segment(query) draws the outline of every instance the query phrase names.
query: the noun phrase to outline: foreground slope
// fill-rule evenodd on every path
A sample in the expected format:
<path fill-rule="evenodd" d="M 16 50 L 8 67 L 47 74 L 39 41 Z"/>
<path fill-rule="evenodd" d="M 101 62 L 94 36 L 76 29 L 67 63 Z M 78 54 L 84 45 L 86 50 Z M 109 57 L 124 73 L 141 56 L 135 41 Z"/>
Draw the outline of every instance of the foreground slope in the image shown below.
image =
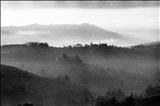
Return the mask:
<path fill-rule="evenodd" d="M 78 86 L 67 81 L 59 80 L 52 78 L 43 78 L 14 67 L 3 65 L 1 65 L 1 88 L 2 106 L 8 105 L 11 106 L 21 103 L 29 102 L 30 103 L 37 104 L 37 106 L 47 106 L 51 105 L 60 106 L 58 105 L 72 106 L 87 105 L 87 101 L 91 98 L 90 92 L 89 94 L 88 90 L 81 86 Z"/>

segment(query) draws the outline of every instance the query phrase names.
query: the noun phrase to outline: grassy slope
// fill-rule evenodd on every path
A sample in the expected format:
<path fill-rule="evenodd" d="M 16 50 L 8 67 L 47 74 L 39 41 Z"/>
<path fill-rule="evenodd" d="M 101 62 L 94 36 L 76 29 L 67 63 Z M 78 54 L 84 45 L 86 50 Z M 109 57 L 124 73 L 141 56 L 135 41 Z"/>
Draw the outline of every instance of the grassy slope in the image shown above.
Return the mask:
<path fill-rule="evenodd" d="M 81 86 L 78 86 L 69 82 L 65 81 L 61 81 L 53 78 L 43 78 L 38 76 L 19 69 L 14 67 L 3 65 L 1 65 L 1 75 L 2 79 L 1 83 L 2 103 L 6 104 L 5 103 L 13 105 L 14 104 L 23 103 L 27 101 L 35 104 L 39 104 L 39 105 L 43 104 L 46 106 L 56 104 L 65 104 L 65 106 L 69 105 L 73 105 L 76 106 L 76 105 L 85 103 L 86 98 L 90 98 L 90 94 L 88 91 L 88 90 Z"/>

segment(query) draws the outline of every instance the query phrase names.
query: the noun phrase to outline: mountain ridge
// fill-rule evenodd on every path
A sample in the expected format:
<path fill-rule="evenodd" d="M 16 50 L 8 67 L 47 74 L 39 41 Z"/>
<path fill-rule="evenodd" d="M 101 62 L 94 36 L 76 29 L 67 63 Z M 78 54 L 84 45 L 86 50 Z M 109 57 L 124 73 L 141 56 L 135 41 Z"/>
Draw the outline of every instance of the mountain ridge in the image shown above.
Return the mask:
<path fill-rule="evenodd" d="M 14 38 L 17 43 L 24 42 L 25 42 L 25 39 L 29 39 L 26 41 L 38 41 L 46 41 L 50 43 L 51 44 L 58 44 L 62 46 L 64 45 L 73 44 L 80 42 L 84 43 L 82 44 L 87 44 L 91 42 L 107 42 L 112 43 L 116 42 L 117 43 L 121 42 L 122 43 L 126 43 L 132 39 L 128 38 L 127 38 L 120 34 L 113 31 L 110 31 L 95 25 L 86 23 L 82 23 L 84 24 L 59 24 L 53 25 L 55 24 L 50 25 L 46 25 L 34 24 L 23 26 L 9 26 L 1 27 L 3 39 L 4 38 L 9 40 L 2 40 L 2 41 L 6 41 L 1 43 L 4 44 L 5 44 L 10 40 L 12 40 L 9 38 Z M 24 39 L 18 39 L 22 37 L 26 38 Z M 10 43 L 14 42 L 12 41 L 13 42 L 8 42 Z"/>

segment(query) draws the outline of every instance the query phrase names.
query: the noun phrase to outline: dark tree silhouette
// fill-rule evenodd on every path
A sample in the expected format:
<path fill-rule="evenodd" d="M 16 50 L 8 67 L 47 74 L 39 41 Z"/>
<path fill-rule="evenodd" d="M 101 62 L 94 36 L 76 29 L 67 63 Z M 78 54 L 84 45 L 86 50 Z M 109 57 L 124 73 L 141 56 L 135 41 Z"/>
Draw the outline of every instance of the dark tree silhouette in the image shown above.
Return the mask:
<path fill-rule="evenodd" d="M 37 42 L 27 42 L 26 44 L 27 46 L 36 47 L 49 47 L 48 43 L 47 42 L 43 43 Z"/>
<path fill-rule="evenodd" d="M 67 54 L 63 53 L 62 57 L 63 59 L 67 59 L 69 56 Z"/>
<path fill-rule="evenodd" d="M 24 106 L 35 106 L 31 103 L 26 103 L 24 104 L 22 105 Z M 20 103 L 18 106 L 22 106 Z"/>
<path fill-rule="evenodd" d="M 135 106 L 135 98 L 134 98 L 132 93 L 131 92 L 131 96 L 127 97 L 125 100 L 125 106 Z"/>
<path fill-rule="evenodd" d="M 68 75 L 65 75 L 64 79 L 65 77 L 65 80 L 70 81 L 70 77 L 69 79 Z"/>
<path fill-rule="evenodd" d="M 114 97 L 119 101 L 123 100 L 125 97 L 125 95 L 123 91 L 119 89 L 120 90 L 114 91 L 108 91 L 106 94 L 105 98 L 109 99 Z"/>
<path fill-rule="evenodd" d="M 83 45 L 81 44 L 77 44 L 73 47 L 83 47 Z"/>
<path fill-rule="evenodd" d="M 82 63 L 82 61 L 79 56 L 80 55 L 76 55 L 75 57 L 75 61 L 78 63 Z"/>

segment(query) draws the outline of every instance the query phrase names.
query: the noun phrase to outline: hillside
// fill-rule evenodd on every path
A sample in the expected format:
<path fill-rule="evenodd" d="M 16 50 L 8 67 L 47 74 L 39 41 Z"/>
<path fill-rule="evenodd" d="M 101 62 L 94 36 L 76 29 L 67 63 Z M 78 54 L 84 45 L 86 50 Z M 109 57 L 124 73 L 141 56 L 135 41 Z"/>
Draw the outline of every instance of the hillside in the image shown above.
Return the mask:
<path fill-rule="evenodd" d="M 85 88 L 81 86 L 78 86 L 67 81 L 60 80 L 53 78 L 43 78 L 38 76 L 22 70 L 14 67 L 3 65 L 1 65 L 1 88 L 2 106 L 11 105 L 11 106 L 16 105 L 20 103 L 27 103 L 25 102 L 36 104 L 36 106 L 48 106 L 53 105 L 60 106 L 58 105 L 73 106 L 82 106 L 82 105 L 86 106 L 88 101 L 91 97 L 91 96 L 88 90 Z"/>
<path fill-rule="evenodd" d="M 5 45 L 1 47 L 1 51 L 2 63 L 5 64 L 21 68 L 22 69 L 27 70 L 32 73 L 40 75 L 44 77 L 52 77 L 56 78 L 65 76 L 65 75 L 69 76 L 71 82 L 87 87 L 90 91 L 96 95 L 103 95 L 109 90 L 114 90 L 121 89 L 128 93 L 132 91 L 136 92 L 140 92 L 145 89 L 146 86 L 153 83 L 155 84 L 155 77 L 157 72 L 159 68 L 157 54 L 159 54 L 152 49 L 148 48 L 149 49 L 139 48 L 123 48 L 111 46 L 107 46 L 106 44 L 97 45 L 93 43 L 92 45 L 76 47 L 66 47 L 62 48 L 50 47 L 35 47 L 24 45 Z"/>

